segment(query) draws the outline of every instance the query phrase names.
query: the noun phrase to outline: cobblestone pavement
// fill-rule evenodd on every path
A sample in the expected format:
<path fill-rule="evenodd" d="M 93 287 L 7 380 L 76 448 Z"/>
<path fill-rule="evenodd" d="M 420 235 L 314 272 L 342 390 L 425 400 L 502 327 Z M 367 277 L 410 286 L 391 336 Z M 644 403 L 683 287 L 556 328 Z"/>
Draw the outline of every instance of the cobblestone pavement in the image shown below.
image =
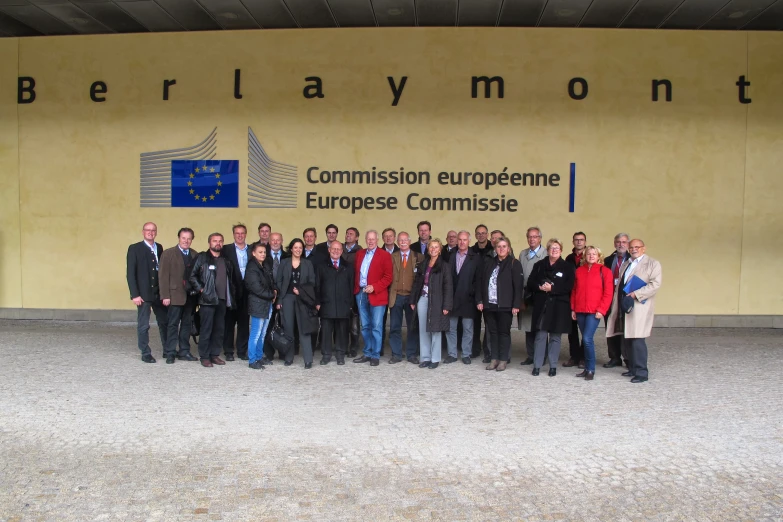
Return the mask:
<path fill-rule="evenodd" d="M 305 370 L 299 357 L 291 368 L 278 364 L 258 372 L 239 361 L 207 370 L 195 362 L 143 364 L 136 349 L 134 325 L 0 321 L 0 491 L 0 520 L 363 520 L 783 520 L 783 375 L 777 365 L 783 355 L 782 330 L 656 330 L 650 342 L 650 382 L 634 386 L 615 369 L 605 371 L 605 341 L 599 341 L 598 373 L 593 383 L 574 378 L 574 369 L 561 368 L 556 378 L 531 376 L 529 368 L 519 366 L 523 337 L 514 331 L 512 367 L 501 373 L 484 371 L 484 365 L 455 363 L 431 371 L 408 364 L 326 366 Z M 153 355 L 160 357 L 160 345 L 153 344 Z"/>

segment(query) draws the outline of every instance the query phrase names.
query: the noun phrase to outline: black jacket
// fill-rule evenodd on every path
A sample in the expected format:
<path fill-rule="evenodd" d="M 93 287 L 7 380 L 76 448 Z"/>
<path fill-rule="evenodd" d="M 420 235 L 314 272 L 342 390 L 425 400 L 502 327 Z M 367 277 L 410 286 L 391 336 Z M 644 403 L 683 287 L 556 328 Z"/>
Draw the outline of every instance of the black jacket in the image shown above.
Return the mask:
<path fill-rule="evenodd" d="M 278 289 L 277 304 L 281 304 L 283 299 L 287 293 L 289 288 L 293 269 L 292 266 L 292 257 L 281 260 L 274 286 Z M 307 284 L 315 286 L 316 282 L 316 278 L 314 269 L 312 263 L 303 257 L 301 257 L 299 266 L 300 272 L 300 278 L 299 285 L 302 286 Z"/>
<path fill-rule="evenodd" d="M 452 250 L 449 250 L 449 248 L 447 244 L 443 244 L 440 256 L 443 258 L 444 262 L 449 262 L 453 254 L 457 252 L 459 247 L 455 246 Z"/>
<path fill-rule="evenodd" d="M 427 246 L 424 251 L 423 253 L 421 249 L 422 245 L 421 240 L 417 240 L 417 241 L 411 244 L 409 249 L 415 252 L 423 254 L 425 258 L 429 258 L 429 253 L 428 249 L 429 243 L 428 241 Z"/>
<path fill-rule="evenodd" d="M 443 310 L 451 311 L 453 304 L 453 293 L 451 273 L 449 266 L 439 256 L 431 270 L 428 283 L 428 300 L 427 325 L 420 325 L 420 329 L 425 327 L 427 332 L 445 332 L 450 330 L 450 315 L 444 315 Z M 416 304 L 422 295 L 426 270 L 430 260 L 426 258 L 417 267 L 416 275 L 411 290 L 411 303 Z"/>
<path fill-rule="evenodd" d="M 304 248 L 301 256 L 313 264 L 313 267 L 320 266 L 321 263 L 326 261 L 329 256 L 327 249 L 326 253 L 316 245 L 311 252 L 309 256 L 307 256 Z"/>
<path fill-rule="evenodd" d="M 191 272 L 189 280 L 191 291 L 199 295 L 199 304 L 202 305 L 214 306 L 219 304 L 219 299 L 217 295 L 215 285 L 217 270 L 208 268 L 212 265 L 213 257 L 209 250 L 199 254 Z M 226 265 L 227 279 L 227 296 L 226 303 L 228 308 L 234 308 L 237 300 L 236 291 L 234 284 L 233 266 L 231 262 L 223 258 Z"/>
<path fill-rule="evenodd" d="M 317 266 L 317 278 L 316 291 L 317 303 L 320 307 L 319 314 L 321 318 L 330 319 L 351 318 L 354 299 L 354 266 L 343 259 L 340 260 L 339 269 L 334 269 L 331 259 Z"/>
<path fill-rule="evenodd" d="M 127 254 L 127 280 L 131 298 L 140 297 L 146 302 L 156 301 L 160 299 L 158 271 L 155 257 L 150 247 L 143 241 L 130 245 Z M 159 261 L 164 249 L 160 244 L 156 243 L 157 252 Z"/>
<path fill-rule="evenodd" d="M 459 274 L 458 275 L 456 270 L 457 256 L 456 250 L 451 256 L 449 262 L 449 268 L 452 275 L 454 295 L 453 300 L 452 317 L 466 317 L 473 318 L 476 313 L 476 306 L 478 303 L 478 297 L 476 291 L 481 281 L 483 264 L 481 256 L 475 253 L 469 248 Z"/>
<path fill-rule="evenodd" d="M 233 242 L 222 247 L 222 255 L 232 266 L 232 276 L 237 298 L 241 299 L 245 298 L 245 285 L 244 285 L 235 246 Z M 251 245 L 247 245 L 248 266 L 253 259 L 252 254 L 252 249 Z"/>
<path fill-rule="evenodd" d="M 614 251 L 612 254 L 604 259 L 604 265 L 611 270 L 615 259 L 618 255 L 617 251 Z M 621 260 L 620 265 L 626 260 L 630 258 L 630 255 L 627 251 Z"/>
<path fill-rule="evenodd" d="M 572 323 L 571 315 L 570 296 L 574 285 L 575 271 L 573 263 L 560 258 L 551 266 L 548 256 L 535 264 L 528 281 L 527 289 L 533 293 L 533 303 L 532 326 L 533 331 L 543 330 L 551 333 L 567 333 L 571 331 Z M 554 283 L 551 292 L 542 292 L 539 288 L 546 280 Z"/>
<path fill-rule="evenodd" d="M 318 332 L 320 324 L 318 317 L 318 312 L 315 307 L 317 303 L 316 292 L 314 284 L 308 283 L 304 283 L 299 286 L 299 294 L 296 300 L 296 306 L 298 309 L 299 330 L 301 334 L 314 334 Z"/>
<path fill-rule="evenodd" d="M 246 290 L 248 314 L 252 316 L 267 319 L 272 308 L 275 296 L 274 292 L 275 288 L 272 276 L 272 268 L 265 265 L 262 265 L 252 257 L 247 265 L 244 285 Z"/>
<path fill-rule="evenodd" d="M 471 248 L 473 252 L 483 256 L 490 252 L 493 248 L 491 242 L 487 241 L 485 248 L 480 248 L 477 241 Z"/>
<path fill-rule="evenodd" d="M 482 275 L 477 293 L 479 297 L 478 303 L 482 303 L 486 309 L 489 304 L 489 298 L 488 291 L 490 279 L 495 267 L 500 266 L 497 278 L 497 306 L 499 311 L 509 311 L 514 308 L 521 309 L 523 301 L 523 284 L 522 267 L 518 260 L 510 254 L 500 263 L 497 258 L 491 258 L 485 255 L 483 258 Z"/>

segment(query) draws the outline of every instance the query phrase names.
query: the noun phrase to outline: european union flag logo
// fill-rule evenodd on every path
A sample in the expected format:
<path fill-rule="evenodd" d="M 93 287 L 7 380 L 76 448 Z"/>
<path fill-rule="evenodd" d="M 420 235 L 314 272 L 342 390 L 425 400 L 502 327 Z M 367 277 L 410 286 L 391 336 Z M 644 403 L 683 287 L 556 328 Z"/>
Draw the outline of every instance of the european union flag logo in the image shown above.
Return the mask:
<path fill-rule="evenodd" d="M 171 207 L 221 207 L 238 208 L 239 188 L 238 160 L 172 160 L 171 165 Z"/>

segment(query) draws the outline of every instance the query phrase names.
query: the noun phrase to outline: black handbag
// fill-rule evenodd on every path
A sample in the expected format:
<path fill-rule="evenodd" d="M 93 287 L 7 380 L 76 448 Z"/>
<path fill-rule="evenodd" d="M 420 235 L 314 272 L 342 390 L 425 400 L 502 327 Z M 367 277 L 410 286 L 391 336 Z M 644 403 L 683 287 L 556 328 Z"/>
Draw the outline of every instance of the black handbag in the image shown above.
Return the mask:
<path fill-rule="evenodd" d="M 278 310 L 274 324 L 269 335 L 272 348 L 284 357 L 293 349 L 294 343 L 293 338 L 287 335 L 281 323 L 282 310 Z"/>

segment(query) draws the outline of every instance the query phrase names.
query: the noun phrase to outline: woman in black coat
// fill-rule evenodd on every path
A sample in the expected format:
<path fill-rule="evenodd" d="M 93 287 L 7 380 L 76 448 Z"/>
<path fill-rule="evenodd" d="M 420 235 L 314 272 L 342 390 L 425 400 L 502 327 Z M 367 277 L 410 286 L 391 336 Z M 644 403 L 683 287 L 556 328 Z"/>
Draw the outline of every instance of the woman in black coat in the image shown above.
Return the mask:
<path fill-rule="evenodd" d="M 297 238 L 290 243 L 288 249 L 290 257 L 281 260 L 278 269 L 276 280 L 277 295 L 276 306 L 282 313 L 283 326 L 287 335 L 294 339 L 294 324 L 298 327 L 301 347 L 306 369 L 311 369 L 313 358 L 311 334 L 318 332 L 318 321 L 314 298 L 316 279 L 314 267 L 310 261 L 303 257 L 304 244 L 302 240 Z M 285 366 L 293 365 L 294 350 L 290 350 L 286 355 Z M 313 296 L 312 308 L 306 305 L 306 298 L 309 294 Z"/>
<path fill-rule="evenodd" d="M 252 249 L 251 256 L 246 269 L 244 283 L 247 293 L 248 313 L 251 317 L 251 325 L 248 348 L 249 367 L 255 369 L 264 369 L 262 361 L 264 354 L 263 345 L 270 318 L 272 313 L 274 300 L 276 295 L 271 267 L 263 265 L 266 257 L 266 249 L 264 245 L 255 244 Z"/>
<path fill-rule="evenodd" d="M 513 316 L 517 315 L 523 303 L 523 289 L 522 268 L 520 263 L 512 253 L 510 240 L 502 236 L 495 245 L 497 256 L 493 258 L 488 256 L 484 262 L 483 274 L 478 292 L 480 296 L 478 310 L 483 312 L 485 324 L 490 337 L 491 360 L 486 370 L 504 371 L 509 357 L 511 341 L 510 336 L 511 325 Z"/>
<path fill-rule="evenodd" d="M 411 309 L 417 309 L 419 325 L 420 353 L 421 354 L 419 367 L 433 369 L 438 367 L 441 357 L 442 332 L 449 332 L 450 322 L 449 313 L 452 308 L 453 298 L 452 278 L 448 263 L 444 262 L 440 255 L 442 250 L 442 242 L 438 239 L 431 239 L 427 246 L 429 256 L 417 266 L 415 278 L 411 290 Z"/>
<path fill-rule="evenodd" d="M 560 350 L 561 334 L 571 332 L 570 296 L 574 283 L 574 266 L 561 258 L 562 244 L 558 239 L 550 239 L 547 244 L 548 257 L 541 260 L 535 264 L 528 281 L 527 290 L 533 294 L 532 329 L 535 333 L 535 346 L 533 375 L 538 376 L 546 354 L 549 361 L 549 376 L 555 376 Z"/>

